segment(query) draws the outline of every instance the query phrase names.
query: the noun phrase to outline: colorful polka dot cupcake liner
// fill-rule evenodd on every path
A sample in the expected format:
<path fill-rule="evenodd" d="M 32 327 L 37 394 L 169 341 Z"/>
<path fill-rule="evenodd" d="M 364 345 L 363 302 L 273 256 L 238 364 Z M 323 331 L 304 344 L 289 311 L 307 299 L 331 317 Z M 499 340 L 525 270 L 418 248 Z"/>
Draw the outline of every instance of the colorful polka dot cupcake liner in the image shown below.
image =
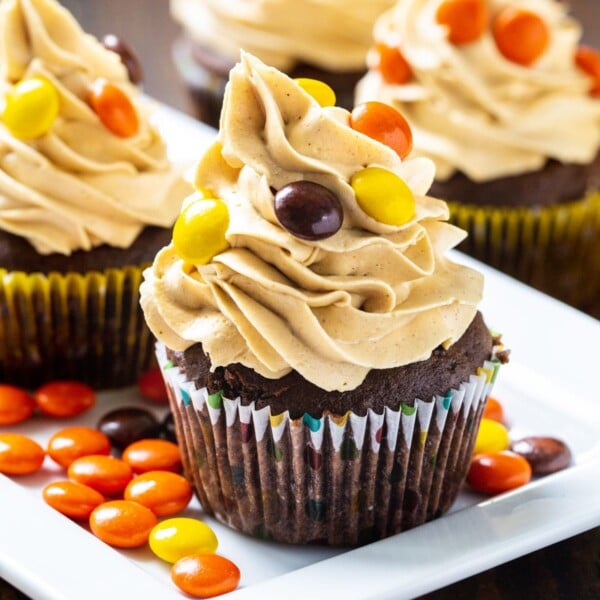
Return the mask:
<path fill-rule="evenodd" d="M 451 221 L 468 232 L 468 236 L 458 249 L 540 290 L 574 306 L 600 316 L 600 193 L 594 193 L 582 200 L 536 209 L 520 207 L 514 208 L 481 207 L 450 202 Z"/>
<path fill-rule="evenodd" d="M 288 413 L 272 415 L 268 406 L 259 410 L 252 404 L 244 407 L 238 399 L 227 399 L 220 393 L 208 394 L 205 388 L 197 389 L 168 358 L 164 346 L 158 343 L 157 354 L 167 386 L 186 473 L 192 482 L 204 509 L 226 525 L 250 535 L 281 542 L 300 544 L 314 543 L 341 546 L 356 546 L 392 535 L 440 516 L 450 508 L 466 475 L 483 409 L 500 365 L 495 361 L 488 361 L 466 382 L 442 396 L 401 405 L 400 409 L 360 416 L 350 411 L 343 415 L 327 414 L 318 419 L 306 414 L 300 419 L 290 419 Z"/>
<path fill-rule="evenodd" d="M 88 383 L 97 389 L 120 387 L 133 384 L 141 372 L 148 368 L 154 359 L 154 340 L 146 326 L 139 303 L 139 288 L 142 278 L 142 267 L 133 266 L 83 274 L 37 273 L 9 272 L 0 268 L 0 381 L 23 386 L 32 389 L 46 381 L 60 379 L 74 379 Z"/>

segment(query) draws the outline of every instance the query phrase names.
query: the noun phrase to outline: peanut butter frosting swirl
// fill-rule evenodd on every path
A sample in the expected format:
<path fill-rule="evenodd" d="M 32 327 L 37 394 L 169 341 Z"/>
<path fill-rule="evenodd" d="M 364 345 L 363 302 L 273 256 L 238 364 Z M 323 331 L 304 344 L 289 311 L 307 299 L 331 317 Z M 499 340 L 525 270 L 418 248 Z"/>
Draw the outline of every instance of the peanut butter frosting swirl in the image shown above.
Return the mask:
<path fill-rule="evenodd" d="M 200 341 L 213 366 L 241 363 L 268 378 L 279 378 L 293 369 L 324 390 L 347 390 L 357 388 L 371 368 L 388 368 L 426 359 L 439 344 L 447 346 L 458 340 L 473 319 L 482 291 L 482 275 L 451 261 L 444 254 L 463 239 L 465 233 L 443 221 L 449 216 L 445 202 L 425 196 L 434 176 L 431 160 L 420 158 L 403 160 L 390 148 L 350 128 L 347 111 L 335 107 L 323 108 L 290 78 L 246 53 L 232 71 L 225 98 L 219 138 L 200 161 L 195 185 L 226 202 L 231 217 L 226 237 L 231 247 L 204 265 L 186 264 L 172 244 L 159 252 L 141 287 L 142 304 L 148 324 L 156 336 L 173 350 L 183 350 Z M 300 179 L 322 184 L 337 195 L 344 209 L 343 227 L 334 235 L 321 241 L 304 241 L 288 233 L 275 218 L 273 190 Z M 414 218 L 398 228 L 375 221 L 360 209 L 349 181 L 352 174 L 372 164 L 390 170 L 405 180 L 417 198 Z"/>
<path fill-rule="evenodd" d="M 94 38 L 83 31 L 70 13 L 53 0 L 3 0 L 0 6 L 0 95 L 2 100 L 19 81 L 35 77 L 44 79 L 53 85 L 59 96 L 59 115 L 48 132 L 32 140 L 25 141 L 15 138 L 4 124 L 0 122 L 0 228 L 28 239 L 40 254 L 59 253 L 67 255 L 78 249 L 88 250 L 103 243 L 118 247 L 128 248 L 146 225 L 171 227 L 190 188 L 181 177 L 181 167 L 172 165 L 167 158 L 167 149 L 157 130 L 149 122 L 148 107 L 140 102 L 137 89 L 128 82 L 126 70 L 117 54 L 107 50 Z M 89 87 L 97 78 L 103 78 L 117 85 L 134 103 L 140 124 L 138 133 L 130 137 L 119 137 L 107 129 L 88 102 Z"/>
<path fill-rule="evenodd" d="M 579 24 L 567 15 L 565 4 L 551 0 L 488 0 L 491 18 L 508 5 L 536 12 L 545 22 L 550 32 L 549 45 L 533 65 L 522 66 L 505 58 L 497 48 L 490 28 L 475 42 L 455 46 L 448 41 L 446 28 L 436 22 L 436 11 L 443 0 L 403 0 L 379 18 L 374 30 L 375 40 L 401 49 L 413 72 L 413 80 L 403 85 L 387 84 L 377 69 L 373 67 L 357 87 L 357 101 L 378 100 L 395 106 L 407 117 L 413 129 L 416 154 L 431 157 L 436 163 L 436 178 L 445 180 L 458 170 L 477 182 L 541 169 L 549 158 L 568 163 L 590 163 L 600 149 L 600 101 L 589 96 L 590 78 L 575 66 L 574 55 L 582 33 Z"/>
<path fill-rule="evenodd" d="M 230 58 L 232 63 L 236 61 L 241 47 L 254 54 L 266 63 L 288 72 L 299 60 L 328 70 L 364 70 L 364 56 L 371 43 L 372 28 L 378 16 L 393 5 L 394 0 L 309 0 L 301 2 L 286 0 L 171 0 L 171 10 L 174 17 L 189 33 L 195 41 Z"/>

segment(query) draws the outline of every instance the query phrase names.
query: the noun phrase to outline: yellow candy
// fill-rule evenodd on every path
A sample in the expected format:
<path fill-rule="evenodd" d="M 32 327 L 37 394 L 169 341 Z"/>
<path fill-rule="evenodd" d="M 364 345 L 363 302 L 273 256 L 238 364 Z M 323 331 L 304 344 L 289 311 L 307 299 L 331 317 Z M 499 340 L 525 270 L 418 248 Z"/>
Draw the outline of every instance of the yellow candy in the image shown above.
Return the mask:
<path fill-rule="evenodd" d="M 5 108 L 2 116 L 2 120 L 6 126 L 15 137 L 25 140 L 33 139 L 45 134 L 51 127 L 59 113 L 59 96 L 54 86 L 45 79 L 33 78 L 19 82 L 7 95 Z"/>
<path fill-rule="evenodd" d="M 483 418 L 480 425 L 475 444 L 474 454 L 489 453 L 502 451 L 507 449 L 510 443 L 509 436 L 507 429 L 500 423 L 491 419 Z"/>
<path fill-rule="evenodd" d="M 319 105 L 323 107 L 334 106 L 336 102 L 336 98 L 335 93 L 331 87 L 325 83 L 319 80 L 308 78 L 298 78 L 294 80 L 301 87 L 319 103 Z"/>
<path fill-rule="evenodd" d="M 178 517 L 165 520 L 155 526 L 151 531 L 149 537 L 149 544 L 151 549 L 158 557 L 167 562 L 173 563 L 186 556 L 198 553 L 214 553 L 218 545 L 217 537 L 211 528 L 203 522 L 192 518 Z"/>
<path fill-rule="evenodd" d="M 355 193 L 358 204 L 365 213 L 374 219 L 387 225 L 398 226 L 404 225 L 413 218 L 415 210 L 415 201 L 413 193 L 406 183 L 394 173 L 381 167 L 369 167 L 354 174 L 351 179 L 351 185 Z"/>
<path fill-rule="evenodd" d="M 173 230 L 173 240 L 176 251 L 186 261 L 201 265 L 206 264 L 216 255 L 226 250 L 229 246 L 225 236 L 229 223 L 229 213 L 226 204 L 218 199 L 201 199 L 186 206 L 178 217 Z"/>

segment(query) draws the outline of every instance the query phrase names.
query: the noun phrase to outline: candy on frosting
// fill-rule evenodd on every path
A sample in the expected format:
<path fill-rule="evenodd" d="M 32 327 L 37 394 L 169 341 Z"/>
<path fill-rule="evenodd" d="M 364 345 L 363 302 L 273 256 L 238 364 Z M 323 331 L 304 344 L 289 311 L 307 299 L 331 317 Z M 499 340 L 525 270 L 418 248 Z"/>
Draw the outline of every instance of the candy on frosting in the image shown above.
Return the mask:
<path fill-rule="evenodd" d="M 117 54 L 107 50 L 93 37 L 83 32 L 72 16 L 54 0 L 4 0 L 0 5 L 0 112 L 5 95 L 21 81 L 34 77 L 48 81 L 58 91 L 60 106 L 59 114 L 47 133 L 27 142 L 16 138 L 0 122 L 0 228 L 26 238 L 42 255 L 54 252 L 68 254 L 78 249 L 88 250 L 102 243 L 128 248 L 146 225 L 170 227 L 178 214 L 182 199 L 190 190 L 181 177 L 181 168 L 168 163 L 165 143 L 148 120 L 147 109 L 138 101 L 136 88 L 129 83 L 126 70 Z M 120 138 L 107 129 L 88 102 L 90 86 L 99 78 L 104 78 L 120 88 L 134 102 L 139 118 L 139 131 L 131 137 Z"/>
<path fill-rule="evenodd" d="M 474 316 L 482 290 L 482 275 L 447 259 L 444 253 L 463 239 L 464 232 L 444 222 L 449 215 L 445 202 L 425 196 L 433 178 L 433 165 L 427 158 L 401 159 L 393 149 L 349 127 L 349 112 L 335 107 L 323 108 L 290 78 L 247 54 L 232 71 L 224 102 L 219 139 L 200 160 L 195 184 L 224 201 L 229 207 L 230 223 L 226 236 L 231 248 L 215 256 L 208 265 L 195 265 L 182 260 L 172 244 L 159 252 L 152 267 L 147 270 L 140 294 L 147 321 L 154 334 L 170 348 L 181 351 L 200 341 L 214 367 L 240 362 L 268 378 L 279 378 L 293 369 L 324 390 L 349 390 L 358 386 L 371 368 L 388 368 L 423 360 L 440 344 L 448 346 L 461 337 Z M 307 242 L 292 235 L 280 225 L 274 213 L 274 191 L 302 179 L 325 186 L 337 196 L 343 208 L 344 220 L 340 231 L 325 239 Z M 384 225 L 365 214 L 358 205 L 349 179 L 367 165 L 390 170 L 406 182 L 416 199 L 413 219 L 401 226 Z"/>
<path fill-rule="evenodd" d="M 458 46 L 447 40 L 447 30 L 436 22 L 435 13 L 442 0 L 404 0 L 379 18 L 374 30 L 375 41 L 400 48 L 413 73 L 413 78 L 405 85 L 387 84 L 375 65 L 358 85 L 356 101 L 379 100 L 395 106 L 406 116 L 413 130 L 416 154 L 431 157 L 436 165 L 436 178 L 446 180 L 458 169 L 476 182 L 540 169 L 549 157 L 566 163 L 589 163 L 600 149 L 600 102 L 589 95 L 590 79 L 575 64 L 574 58 L 581 33 L 581 27 L 568 15 L 564 3 L 547 0 L 488 0 L 491 18 L 490 27 L 474 42 Z M 495 43 L 492 28 L 494 16 L 507 6 L 515 6 L 538 14 L 549 29 L 549 43 L 534 64 L 522 66 L 504 57 Z"/>
<path fill-rule="evenodd" d="M 378 16 L 394 4 L 394 0 L 308 0 L 301 2 L 289 0 L 170 0 L 173 17 L 183 25 L 196 42 L 230 58 L 232 63 L 237 60 L 240 48 L 251 52 L 267 63 L 288 72 L 298 62 L 306 62 L 324 69 L 347 71 L 364 69 L 364 56 L 370 45 L 373 24 Z"/>

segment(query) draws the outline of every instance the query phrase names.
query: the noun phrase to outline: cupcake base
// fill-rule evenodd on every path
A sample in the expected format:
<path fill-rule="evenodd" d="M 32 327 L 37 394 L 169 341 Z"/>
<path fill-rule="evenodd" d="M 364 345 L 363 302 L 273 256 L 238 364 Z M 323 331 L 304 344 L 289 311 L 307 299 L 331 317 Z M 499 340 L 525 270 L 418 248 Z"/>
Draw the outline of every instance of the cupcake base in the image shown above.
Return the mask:
<path fill-rule="evenodd" d="M 167 357 L 166 349 L 159 343 L 157 356 L 165 377 L 186 473 L 193 483 L 204 509 L 222 522 L 247 534 L 276 541 L 299 544 L 317 543 L 340 546 L 356 546 L 389 536 L 439 516 L 450 508 L 466 475 L 480 419 L 499 366 L 498 362 L 488 362 L 457 389 L 424 401 L 416 399 L 411 403 L 403 403 L 398 410 L 385 409 L 379 414 L 370 409 L 363 417 L 350 411 L 340 416 L 326 411 L 320 419 L 308 414 L 293 420 L 287 411 L 274 416 L 268 406 L 257 410 L 253 402 L 244 406 L 239 399 L 226 399 L 220 392 L 209 394 L 205 388 L 197 389 Z"/>
<path fill-rule="evenodd" d="M 73 379 L 84 382 L 97 389 L 121 387 L 134 383 L 139 375 L 152 365 L 154 340 L 146 326 L 139 302 L 139 290 L 143 267 L 132 266 L 121 269 L 108 269 L 84 274 L 52 272 L 48 274 L 15 272 L 0 269 L 0 381 L 32 389 L 50 380 Z"/>
<path fill-rule="evenodd" d="M 594 193 L 581 200 L 537 208 L 479 206 L 449 202 L 451 222 L 466 230 L 469 235 L 458 249 L 540 290 L 600 318 L 600 193 Z"/>

